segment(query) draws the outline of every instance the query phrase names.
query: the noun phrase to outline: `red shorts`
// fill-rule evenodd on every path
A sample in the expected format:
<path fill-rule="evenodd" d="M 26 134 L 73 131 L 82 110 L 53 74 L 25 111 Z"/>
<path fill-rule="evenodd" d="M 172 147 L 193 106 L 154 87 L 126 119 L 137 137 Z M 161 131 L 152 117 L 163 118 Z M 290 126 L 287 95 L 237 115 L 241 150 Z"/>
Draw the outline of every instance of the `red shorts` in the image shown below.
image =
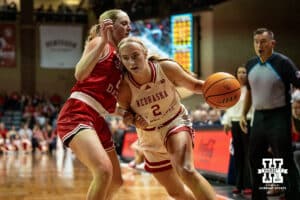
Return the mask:
<path fill-rule="evenodd" d="M 89 106 L 81 101 L 76 99 L 68 99 L 62 108 L 59 114 L 57 121 L 57 132 L 62 141 L 67 147 L 70 141 L 80 130 L 85 129 L 91 129 L 95 130 L 103 146 L 106 151 L 112 150 L 114 147 L 112 136 L 110 129 L 103 116 L 102 117 L 99 113 Z"/>

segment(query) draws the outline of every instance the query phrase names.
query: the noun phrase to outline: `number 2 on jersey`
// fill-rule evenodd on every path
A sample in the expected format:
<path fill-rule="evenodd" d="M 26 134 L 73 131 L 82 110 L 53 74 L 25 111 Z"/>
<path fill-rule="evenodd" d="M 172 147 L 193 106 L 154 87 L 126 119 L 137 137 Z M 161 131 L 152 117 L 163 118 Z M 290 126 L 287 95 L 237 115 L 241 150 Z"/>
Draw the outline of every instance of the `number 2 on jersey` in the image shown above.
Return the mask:
<path fill-rule="evenodd" d="M 160 106 L 158 104 L 154 104 L 156 105 L 151 106 L 152 112 L 154 116 L 157 116 L 162 114 L 160 111 Z"/>

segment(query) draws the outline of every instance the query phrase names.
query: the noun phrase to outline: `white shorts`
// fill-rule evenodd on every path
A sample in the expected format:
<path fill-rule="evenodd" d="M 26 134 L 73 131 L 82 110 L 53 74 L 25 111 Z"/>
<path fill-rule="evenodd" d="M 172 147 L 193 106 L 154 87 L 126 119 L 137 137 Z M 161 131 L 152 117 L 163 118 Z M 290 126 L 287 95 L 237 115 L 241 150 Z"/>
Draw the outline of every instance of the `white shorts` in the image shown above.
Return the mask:
<path fill-rule="evenodd" d="M 181 109 L 181 112 L 177 114 L 173 120 L 166 125 L 160 127 L 156 127 L 154 130 L 150 130 L 136 129 L 137 130 L 139 145 L 144 153 L 145 159 L 145 170 L 149 172 L 160 172 L 166 170 L 173 168 L 172 167 L 169 154 L 166 147 L 167 141 L 170 136 L 178 133 L 184 131 L 188 132 L 193 139 L 193 132 L 191 120 L 188 116 L 186 109 Z"/>

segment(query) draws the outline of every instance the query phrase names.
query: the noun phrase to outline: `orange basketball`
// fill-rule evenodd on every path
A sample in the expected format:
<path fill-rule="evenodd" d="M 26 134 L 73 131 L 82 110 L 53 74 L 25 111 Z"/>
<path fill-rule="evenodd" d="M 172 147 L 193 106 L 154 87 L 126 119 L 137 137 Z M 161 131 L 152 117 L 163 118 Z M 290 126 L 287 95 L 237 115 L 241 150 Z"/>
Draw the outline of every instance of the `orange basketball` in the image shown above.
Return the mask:
<path fill-rule="evenodd" d="M 236 104 L 238 101 L 240 97 L 241 91 L 241 87 L 239 81 L 232 75 L 228 73 L 224 72 L 218 72 L 209 76 L 205 81 L 203 87 L 203 95 L 205 99 L 206 102 L 212 107 L 219 109 L 226 109 Z"/>

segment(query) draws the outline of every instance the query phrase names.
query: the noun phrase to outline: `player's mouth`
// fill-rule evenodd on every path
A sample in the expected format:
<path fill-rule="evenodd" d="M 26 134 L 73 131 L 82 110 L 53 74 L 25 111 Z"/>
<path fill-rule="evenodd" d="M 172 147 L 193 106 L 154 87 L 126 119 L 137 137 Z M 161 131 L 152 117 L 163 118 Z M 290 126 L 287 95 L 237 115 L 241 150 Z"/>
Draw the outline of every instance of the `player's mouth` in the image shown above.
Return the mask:
<path fill-rule="evenodd" d="M 138 69 L 138 67 L 134 66 L 135 67 L 131 67 L 130 70 L 134 71 Z"/>

